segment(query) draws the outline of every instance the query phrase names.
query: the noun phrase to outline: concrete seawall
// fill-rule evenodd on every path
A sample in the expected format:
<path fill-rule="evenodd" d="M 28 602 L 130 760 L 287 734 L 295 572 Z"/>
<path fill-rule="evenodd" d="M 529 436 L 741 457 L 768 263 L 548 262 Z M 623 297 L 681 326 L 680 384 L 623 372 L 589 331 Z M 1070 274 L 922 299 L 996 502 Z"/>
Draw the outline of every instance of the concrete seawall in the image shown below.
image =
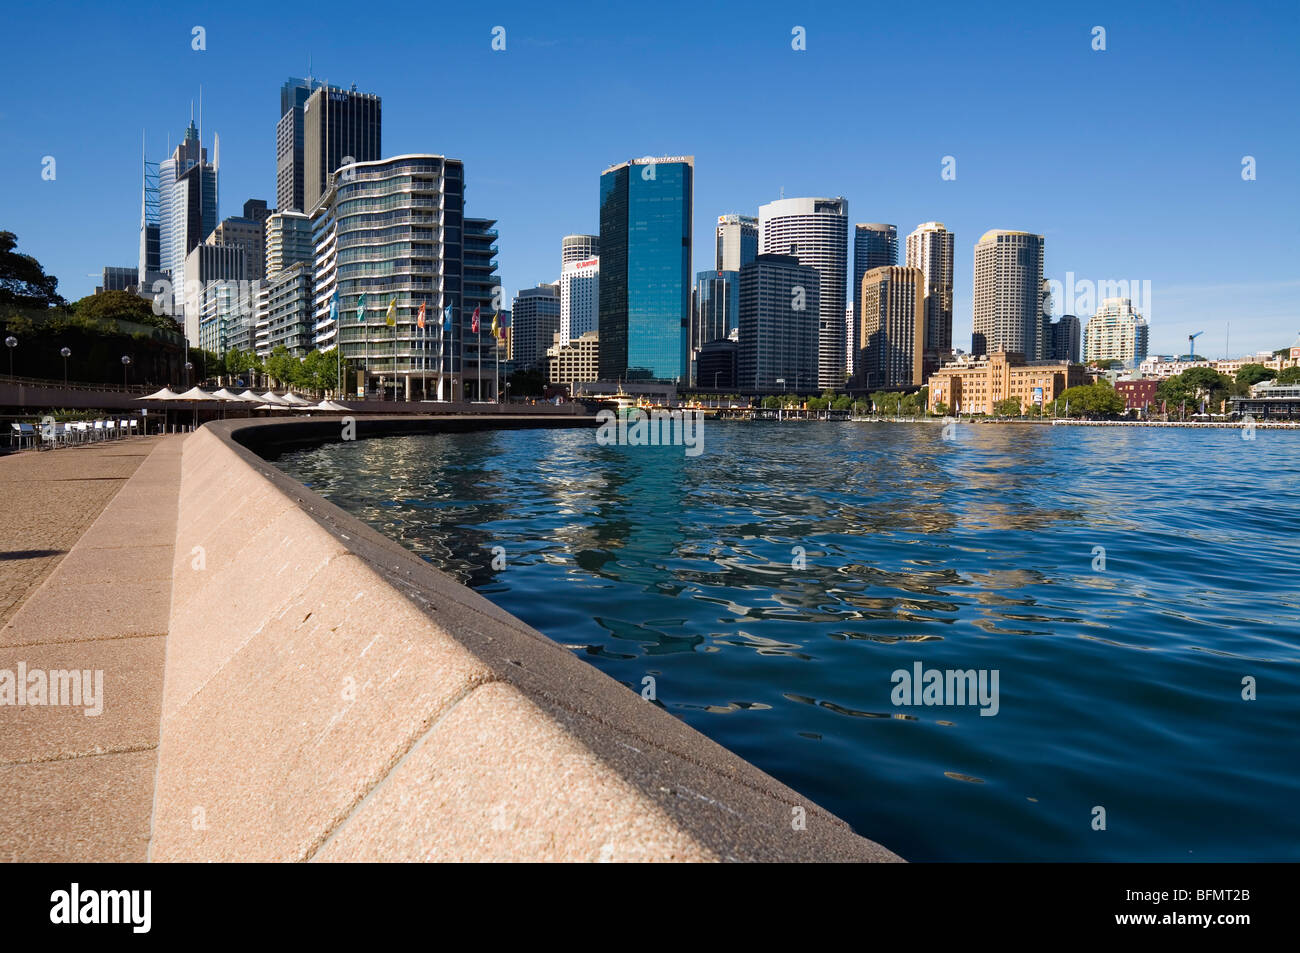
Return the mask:
<path fill-rule="evenodd" d="M 157 861 L 653 860 L 834 861 L 897 860 L 896 855 L 854 834 L 847 825 L 281 473 L 264 459 L 285 448 L 339 439 L 339 420 L 218 421 L 187 438 L 183 451 L 150 854 Z M 594 426 L 591 418 L 410 419 L 357 417 L 357 437 L 491 427 Z"/>

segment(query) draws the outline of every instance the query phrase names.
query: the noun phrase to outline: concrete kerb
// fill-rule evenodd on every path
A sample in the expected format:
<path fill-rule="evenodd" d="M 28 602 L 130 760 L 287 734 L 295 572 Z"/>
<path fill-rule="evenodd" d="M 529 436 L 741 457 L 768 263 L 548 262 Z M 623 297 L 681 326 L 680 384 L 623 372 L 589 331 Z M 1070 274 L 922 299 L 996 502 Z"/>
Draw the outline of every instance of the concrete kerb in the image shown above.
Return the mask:
<path fill-rule="evenodd" d="M 272 458 L 284 449 L 340 439 L 338 419 L 211 422 L 185 443 L 176 566 L 151 856 L 155 859 L 489 859 L 898 860 L 893 853 L 852 833 L 848 825 L 637 695 L 507 613 L 292 480 L 250 449 Z M 225 480 L 238 485 L 240 497 L 266 499 L 267 488 L 281 493 L 308 521 L 281 507 L 270 523 L 240 520 L 247 542 L 237 553 L 224 548 L 232 568 L 182 583 L 189 538 L 210 537 L 224 520 L 210 495 L 190 491 L 200 485 L 214 494 Z M 372 646 L 387 617 L 404 620 L 385 649 L 415 666 L 377 693 L 361 678 L 356 702 L 342 716 L 324 701 L 323 673 L 370 672 L 361 647 Z M 510 427 L 595 426 L 594 418 L 356 418 L 358 437 Z M 296 810 L 311 820 L 256 850 L 265 835 L 256 811 L 217 811 L 224 829 L 201 838 L 192 835 L 194 802 L 200 795 L 218 806 L 226 798 L 264 807 L 267 817 Z M 235 586 L 244 563 L 264 576 L 284 568 L 293 563 L 300 585 L 256 585 L 267 592 L 240 620 L 211 617 L 220 604 L 201 589 Z M 493 758 L 493 736 L 484 726 L 529 724 L 535 743 L 526 756 Z M 204 660 L 201 648 L 205 626 L 245 625 L 242 644 Z M 385 699 L 408 713 L 376 737 Z M 325 558 L 298 562 L 279 545 L 289 538 Z M 359 762 L 339 740 L 348 737 L 375 750 Z M 223 696 L 251 692 L 246 707 L 222 705 Z M 191 668 L 183 701 L 171 674 Z M 201 793 L 185 776 L 207 763 Z M 359 615 L 346 604 L 360 592 L 371 607 Z M 258 723 L 278 740 L 259 746 Z M 502 839 L 502 824 L 529 834 Z M 313 613 L 336 622 L 312 629 Z M 487 801 L 509 819 L 484 814 Z M 791 822 L 802 810 L 807 829 Z M 280 771 L 287 757 L 300 768 Z M 240 560 L 256 550 L 264 560 Z"/>

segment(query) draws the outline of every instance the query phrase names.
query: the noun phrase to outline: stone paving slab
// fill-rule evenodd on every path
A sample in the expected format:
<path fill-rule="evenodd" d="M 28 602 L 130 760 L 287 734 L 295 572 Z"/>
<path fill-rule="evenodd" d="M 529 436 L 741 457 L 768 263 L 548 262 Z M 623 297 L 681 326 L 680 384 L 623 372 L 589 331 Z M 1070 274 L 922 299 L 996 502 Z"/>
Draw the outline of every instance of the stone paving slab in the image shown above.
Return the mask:
<path fill-rule="evenodd" d="M 85 506 L 79 526 L 68 520 L 48 530 L 68 550 L 41 581 L 28 568 L 23 602 L 0 627 L 0 702 L 7 671 L 12 688 L 21 664 L 28 673 L 71 672 L 103 673 L 102 711 L 88 717 L 85 704 L 34 705 L 0 703 L 0 860 L 69 861 L 145 860 L 147 852 L 160 721 L 182 446 L 186 437 L 177 435 L 32 454 L 20 467 L 0 468 L 16 491 L 33 500 L 42 494 L 24 488 L 43 474 L 67 487 L 99 486 L 102 490 L 66 498 Z M 82 476 L 109 475 L 111 480 L 63 479 L 74 471 Z M 71 695 L 71 676 L 56 676 Z"/>

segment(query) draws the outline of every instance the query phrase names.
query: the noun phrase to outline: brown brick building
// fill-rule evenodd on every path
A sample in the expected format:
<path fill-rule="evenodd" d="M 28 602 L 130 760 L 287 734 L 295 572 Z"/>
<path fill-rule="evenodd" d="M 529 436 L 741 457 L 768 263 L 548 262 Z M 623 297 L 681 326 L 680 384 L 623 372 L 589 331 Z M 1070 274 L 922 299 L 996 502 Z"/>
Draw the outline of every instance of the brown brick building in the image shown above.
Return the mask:
<path fill-rule="evenodd" d="M 1091 383 L 1093 379 L 1080 364 L 1050 361 L 1027 362 L 1022 354 L 1014 352 L 996 352 L 980 358 L 964 357 L 942 367 L 928 379 L 928 410 L 943 402 L 951 413 L 972 414 L 993 414 L 996 403 L 1007 398 L 1018 397 L 1023 412 L 1036 404 L 1047 405 L 1068 388 Z"/>

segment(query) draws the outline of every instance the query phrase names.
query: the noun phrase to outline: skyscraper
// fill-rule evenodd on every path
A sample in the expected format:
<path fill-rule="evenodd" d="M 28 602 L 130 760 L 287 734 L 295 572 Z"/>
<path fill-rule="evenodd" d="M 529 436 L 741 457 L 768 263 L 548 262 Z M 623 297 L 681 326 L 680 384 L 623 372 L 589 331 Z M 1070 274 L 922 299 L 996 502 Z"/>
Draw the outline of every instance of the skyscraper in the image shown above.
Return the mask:
<path fill-rule="evenodd" d="M 217 226 L 219 146 L 214 146 L 214 161 L 209 165 L 206 148 L 201 146 L 198 130 L 192 118 L 183 139 L 169 158 L 159 163 L 159 266 L 161 271 L 169 276 L 174 293 L 177 313 L 182 310 L 186 289 L 186 260 L 189 255 Z"/>
<path fill-rule="evenodd" d="M 1081 351 L 1081 323 L 1078 317 L 1071 315 L 1063 315 L 1051 324 L 1052 344 L 1050 359 L 1063 362 L 1079 363 Z"/>
<path fill-rule="evenodd" d="M 854 301 L 856 314 L 861 312 L 861 293 L 863 275 L 875 268 L 899 265 L 897 229 L 896 225 L 877 223 L 860 223 L 855 225 L 853 246 L 854 252 L 852 293 L 849 297 Z"/>
<path fill-rule="evenodd" d="M 265 223 L 268 217 L 268 210 L 264 200 L 249 200 L 244 204 L 244 215 L 228 217 L 220 222 L 206 238 L 207 244 L 218 244 L 237 245 L 246 249 L 247 256 L 247 280 L 260 280 L 264 277 L 265 255 Z"/>
<path fill-rule="evenodd" d="M 599 257 L 599 237 L 595 235 L 583 234 L 573 234 L 562 237 L 562 255 L 561 270 L 573 263 L 590 260 Z"/>
<path fill-rule="evenodd" d="M 760 253 L 765 254 L 795 255 L 801 264 L 815 268 L 819 276 L 818 352 L 816 386 L 820 388 L 842 389 L 845 382 L 845 339 L 843 328 L 846 300 L 848 224 L 848 204 L 846 198 L 784 198 L 759 207 Z"/>
<path fill-rule="evenodd" d="M 512 358 L 520 367 L 528 367 L 542 362 L 559 333 L 561 312 L 559 292 L 556 284 L 544 283 L 535 287 L 521 290 L 513 300 L 511 312 Z"/>
<path fill-rule="evenodd" d="M 739 304 L 739 272 L 730 270 L 698 271 L 692 298 L 692 306 L 689 330 L 689 357 L 691 365 L 691 383 L 700 383 L 695 370 L 699 353 L 709 343 L 724 339 L 738 326 Z"/>
<path fill-rule="evenodd" d="M 491 324 L 494 314 L 504 303 L 504 294 L 497 271 L 498 235 L 496 220 L 465 217 L 463 261 L 465 293 L 460 332 L 463 343 L 460 353 L 461 368 L 459 393 L 467 400 L 496 400 L 496 369 L 498 339 L 493 336 Z M 481 315 L 478 333 L 473 332 L 473 315 L 476 307 Z"/>
<path fill-rule="evenodd" d="M 1149 330 L 1146 319 L 1134 310 L 1130 298 L 1105 298 L 1096 313 L 1088 322 L 1083 334 L 1083 356 L 1085 362 L 1108 359 L 1117 360 L 1126 365 L 1136 365 L 1146 358 L 1148 351 L 1148 338 Z"/>
<path fill-rule="evenodd" d="M 687 372 L 687 342 L 691 300 L 691 260 L 694 159 L 690 155 L 630 160 L 606 169 L 600 177 L 600 226 L 601 276 L 599 298 L 600 375 L 603 379 L 654 380 L 683 380 Z"/>
<path fill-rule="evenodd" d="M 266 219 L 264 281 L 258 299 L 255 321 L 254 351 L 265 358 L 275 346 L 283 345 L 295 356 L 304 356 L 315 344 L 315 324 L 313 311 L 314 251 L 311 217 L 296 211 L 277 211 Z"/>
<path fill-rule="evenodd" d="M 975 247 L 972 354 L 977 356 L 1001 351 L 1021 354 L 1028 360 L 1043 359 L 1045 349 L 1041 340 L 1042 288 L 1044 272 L 1044 236 L 1021 231 L 991 230 L 983 235 Z"/>
<path fill-rule="evenodd" d="M 381 133 L 382 129 L 381 100 L 379 96 L 357 92 L 355 85 L 350 90 L 328 87 L 318 88 L 309 95 L 303 106 L 303 211 L 311 213 L 329 186 L 329 176 L 344 165 L 380 160 L 382 153 Z"/>
<path fill-rule="evenodd" d="M 923 383 L 923 355 L 925 335 L 925 274 L 920 268 L 892 266 L 872 269 L 863 276 L 861 334 L 856 365 L 858 379 L 865 388 L 918 386 Z"/>
<path fill-rule="evenodd" d="M 770 393 L 776 392 L 807 393 L 818 388 L 819 323 L 821 319 L 819 275 L 815 268 L 803 264 L 793 255 L 761 254 L 739 271 L 739 328 L 738 383 L 741 388 Z M 844 305 L 841 299 L 837 335 L 842 326 Z"/>
<path fill-rule="evenodd" d="M 305 137 L 303 107 L 312 93 L 323 85 L 320 81 L 310 78 L 290 78 L 281 86 L 279 117 L 276 134 L 277 144 L 277 206 L 280 211 L 305 211 L 304 178 L 305 161 L 304 154 Z"/>
<path fill-rule="evenodd" d="M 561 318 L 559 332 L 561 336 L 561 344 L 568 344 L 590 331 L 598 331 L 598 317 L 600 261 L 597 257 L 566 263 L 563 269 L 560 281 L 561 307 Z"/>
<path fill-rule="evenodd" d="M 906 239 L 906 266 L 920 268 L 925 276 L 925 304 L 923 376 L 928 377 L 952 353 L 953 274 L 954 235 L 940 222 L 927 222 L 918 226 Z"/>
<path fill-rule="evenodd" d="M 715 270 L 737 272 L 745 265 L 753 261 L 758 252 L 758 218 L 736 214 L 718 216 L 716 231 L 716 247 Z"/>

